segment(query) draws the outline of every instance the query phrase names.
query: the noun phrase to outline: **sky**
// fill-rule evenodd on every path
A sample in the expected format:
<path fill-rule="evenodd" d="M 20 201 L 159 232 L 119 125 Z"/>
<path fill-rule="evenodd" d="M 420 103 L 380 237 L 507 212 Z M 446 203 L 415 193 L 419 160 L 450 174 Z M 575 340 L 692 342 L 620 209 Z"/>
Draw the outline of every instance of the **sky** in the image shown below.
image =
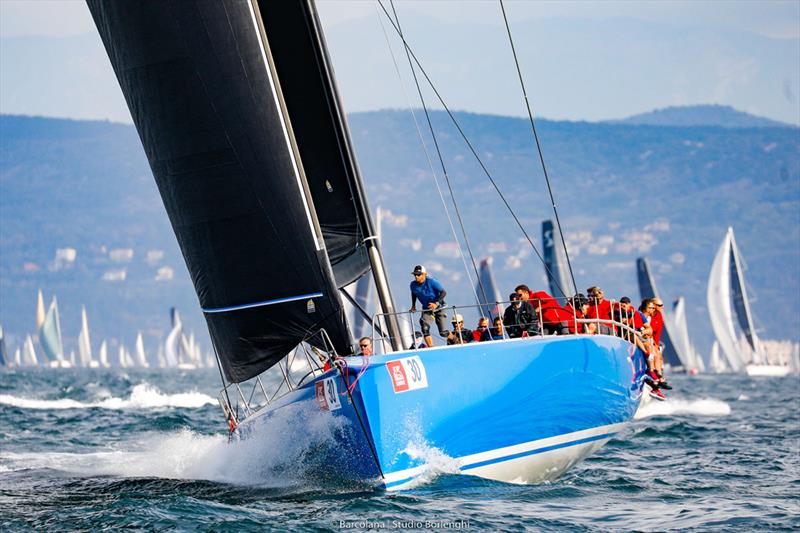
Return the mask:
<path fill-rule="evenodd" d="M 719 104 L 800 126 L 800 1 L 587 2 L 507 1 L 505 5 L 524 77 L 537 116 L 566 120 L 608 120 L 674 105 Z M 0 112 L 131 122 L 128 113 L 84 1 L 67 0 L 0 0 Z M 409 42 L 449 104 L 454 109 L 523 117 L 525 110 L 498 2 L 473 0 L 468 2 L 403 0 L 394 2 Z M 375 1 L 320 0 L 318 7 L 347 111 L 417 106 L 401 46 Z"/>

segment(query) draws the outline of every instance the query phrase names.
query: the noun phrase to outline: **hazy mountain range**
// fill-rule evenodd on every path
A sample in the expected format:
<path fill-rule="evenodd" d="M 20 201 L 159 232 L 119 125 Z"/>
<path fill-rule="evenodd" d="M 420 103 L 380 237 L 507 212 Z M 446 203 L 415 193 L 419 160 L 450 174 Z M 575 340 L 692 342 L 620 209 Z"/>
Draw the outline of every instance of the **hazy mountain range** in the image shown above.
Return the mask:
<path fill-rule="evenodd" d="M 687 297 L 691 336 L 706 354 L 712 340 L 705 305 L 705 288 L 712 259 L 728 225 L 733 225 L 749 269 L 746 274 L 764 338 L 798 338 L 800 319 L 794 305 L 800 285 L 800 128 L 771 126 L 758 118 L 721 107 L 663 110 L 617 123 L 539 121 L 537 127 L 572 256 L 579 290 L 599 283 L 612 295 L 637 297 L 634 261 L 639 255 L 650 257 L 663 298 Z M 94 339 L 117 338 L 130 345 L 140 328 L 152 346 L 169 328 L 168 307 L 177 305 L 190 329 L 206 334 L 194 292 L 134 128 L 119 124 L 3 115 L 0 119 L 0 322 L 13 342 L 34 329 L 35 290 L 58 294 L 67 349 L 78 333 L 80 305 L 86 305 Z M 450 303 L 471 303 L 473 298 L 448 220 L 410 114 L 399 110 L 352 114 L 349 119 L 371 206 L 389 211 L 383 220 L 383 242 L 398 307 L 408 306 L 408 273 L 414 264 L 425 263 L 448 288 Z M 544 288 L 543 269 L 489 182 L 445 114 L 436 111 L 432 118 L 472 251 L 476 257 L 492 256 L 499 285 L 508 293 L 519 281 Z M 457 119 L 536 246 L 540 246 L 540 225 L 552 212 L 527 120 L 458 112 Z M 440 183 L 452 218 L 452 206 L 440 174 Z M 641 125 L 654 120 L 674 125 Z"/>

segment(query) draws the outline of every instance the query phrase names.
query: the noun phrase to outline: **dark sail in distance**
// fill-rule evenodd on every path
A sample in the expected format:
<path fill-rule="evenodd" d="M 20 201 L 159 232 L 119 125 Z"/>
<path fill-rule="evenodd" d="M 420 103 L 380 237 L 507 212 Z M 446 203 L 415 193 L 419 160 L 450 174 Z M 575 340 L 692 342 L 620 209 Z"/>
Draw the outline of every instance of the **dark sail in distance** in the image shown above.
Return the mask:
<path fill-rule="evenodd" d="M 500 302 L 504 301 L 499 292 L 491 268 L 491 264 L 490 257 L 480 260 L 479 275 L 480 282 L 476 286 L 476 291 L 481 304 L 481 315 L 490 319 L 490 321 L 499 316 L 502 316 L 503 308 Z"/>
<path fill-rule="evenodd" d="M 339 353 L 351 352 L 351 339 L 315 208 L 316 197 L 309 189 L 293 131 L 294 124 L 275 75 L 270 45 L 263 37 L 258 7 L 250 2 L 185 0 L 87 1 L 124 94 L 188 268 L 226 377 L 238 383 L 267 370 L 308 335 L 324 328 Z M 341 265 L 355 254 L 347 245 L 332 246 Z M 357 220 L 342 226 L 326 221 L 357 241 Z M 280 6 L 305 13 L 305 2 L 278 2 Z M 328 180 L 335 192 L 343 187 L 332 173 Z M 363 272 L 364 266 L 355 259 L 348 272 Z"/>
<path fill-rule="evenodd" d="M 572 295 L 566 293 L 570 292 L 570 285 L 566 277 L 566 270 L 563 258 L 563 247 L 560 241 L 559 235 L 550 219 L 542 222 L 542 241 L 544 262 L 550 291 L 550 294 L 557 298 L 565 298 Z M 562 305 L 565 300 L 561 300 Z"/>
<path fill-rule="evenodd" d="M 733 304 L 739 324 L 751 349 L 754 353 L 758 353 L 758 348 L 756 344 L 756 336 L 754 330 L 753 322 L 747 299 L 746 289 L 744 285 L 742 272 L 743 268 L 736 243 L 731 229 L 731 236 L 730 259 L 730 275 L 732 292 L 731 296 Z"/>
<path fill-rule="evenodd" d="M 671 338 L 666 319 L 665 318 L 660 340 L 664 347 L 663 354 L 664 362 L 677 370 L 686 370 L 686 366 L 683 362 L 684 358 L 682 357 Z M 637 258 L 637 276 L 641 299 L 659 297 L 655 283 L 650 273 L 649 264 L 646 258 Z M 665 311 L 662 309 L 662 316 Z"/>

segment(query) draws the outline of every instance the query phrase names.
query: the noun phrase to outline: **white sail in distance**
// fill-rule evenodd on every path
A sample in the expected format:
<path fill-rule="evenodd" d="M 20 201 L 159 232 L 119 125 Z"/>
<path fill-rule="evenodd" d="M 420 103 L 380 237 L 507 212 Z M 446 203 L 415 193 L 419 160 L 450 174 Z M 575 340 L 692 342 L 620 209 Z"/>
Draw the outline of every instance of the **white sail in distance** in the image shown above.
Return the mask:
<path fill-rule="evenodd" d="M 39 362 L 37 357 L 31 336 L 28 334 L 24 343 L 23 352 L 23 360 L 22 364 L 25 366 L 38 366 Z"/>
<path fill-rule="evenodd" d="M 165 341 L 164 350 L 165 362 L 167 367 L 176 367 L 179 365 L 180 357 L 180 346 L 182 334 L 182 324 L 177 310 L 173 308 L 171 313 L 172 317 L 172 328 Z"/>
<path fill-rule="evenodd" d="M 81 328 L 78 339 L 78 349 L 81 366 L 95 368 L 99 366 L 98 362 L 93 359 L 89 331 L 87 314 L 86 313 L 85 307 L 82 307 L 81 320 Z"/>
<path fill-rule="evenodd" d="M 38 333 L 44 323 L 45 319 L 45 312 L 42 292 L 40 288 L 37 295 L 36 314 L 36 329 Z"/>
<path fill-rule="evenodd" d="M 99 351 L 99 363 L 101 367 L 105 368 L 109 368 L 110 366 L 108 358 L 107 343 L 104 339 L 101 344 Z"/>
<path fill-rule="evenodd" d="M 730 228 L 722 242 L 713 261 L 709 277 L 707 292 L 707 303 L 711 324 L 718 343 L 730 369 L 735 372 L 744 371 L 744 363 L 740 356 L 741 351 L 734 327 L 731 303 L 731 243 L 732 229 Z"/>
<path fill-rule="evenodd" d="M 149 366 L 144 348 L 143 340 L 141 332 L 138 332 L 135 343 L 136 360 L 139 366 L 146 368 L 150 367 Z"/>

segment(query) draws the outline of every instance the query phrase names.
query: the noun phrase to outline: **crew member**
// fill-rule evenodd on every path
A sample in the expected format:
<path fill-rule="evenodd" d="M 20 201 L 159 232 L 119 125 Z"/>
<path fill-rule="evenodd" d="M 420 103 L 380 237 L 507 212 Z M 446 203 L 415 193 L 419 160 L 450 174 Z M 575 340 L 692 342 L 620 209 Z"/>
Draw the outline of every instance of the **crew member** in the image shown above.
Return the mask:
<path fill-rule="evenodd" d="M 410 312 L 416 312 L 416 302 L 419 301 L 423 310 L 419 322 L 427 346 L 433 346 L 432 339 L 430 335 L 430 327 L 435 318 L 439 334 L 442 338 L 447 338 L 449 334 L 447 327 L 447 318 L 445 308 L 446 304 L 445 300 L 446 292 L 440 282 L 427 274 L 426 268 L 422 265 L 416 265 L 412 272 L 415 280 L 410 283 L 411 299 L 411 305 Z"/>

